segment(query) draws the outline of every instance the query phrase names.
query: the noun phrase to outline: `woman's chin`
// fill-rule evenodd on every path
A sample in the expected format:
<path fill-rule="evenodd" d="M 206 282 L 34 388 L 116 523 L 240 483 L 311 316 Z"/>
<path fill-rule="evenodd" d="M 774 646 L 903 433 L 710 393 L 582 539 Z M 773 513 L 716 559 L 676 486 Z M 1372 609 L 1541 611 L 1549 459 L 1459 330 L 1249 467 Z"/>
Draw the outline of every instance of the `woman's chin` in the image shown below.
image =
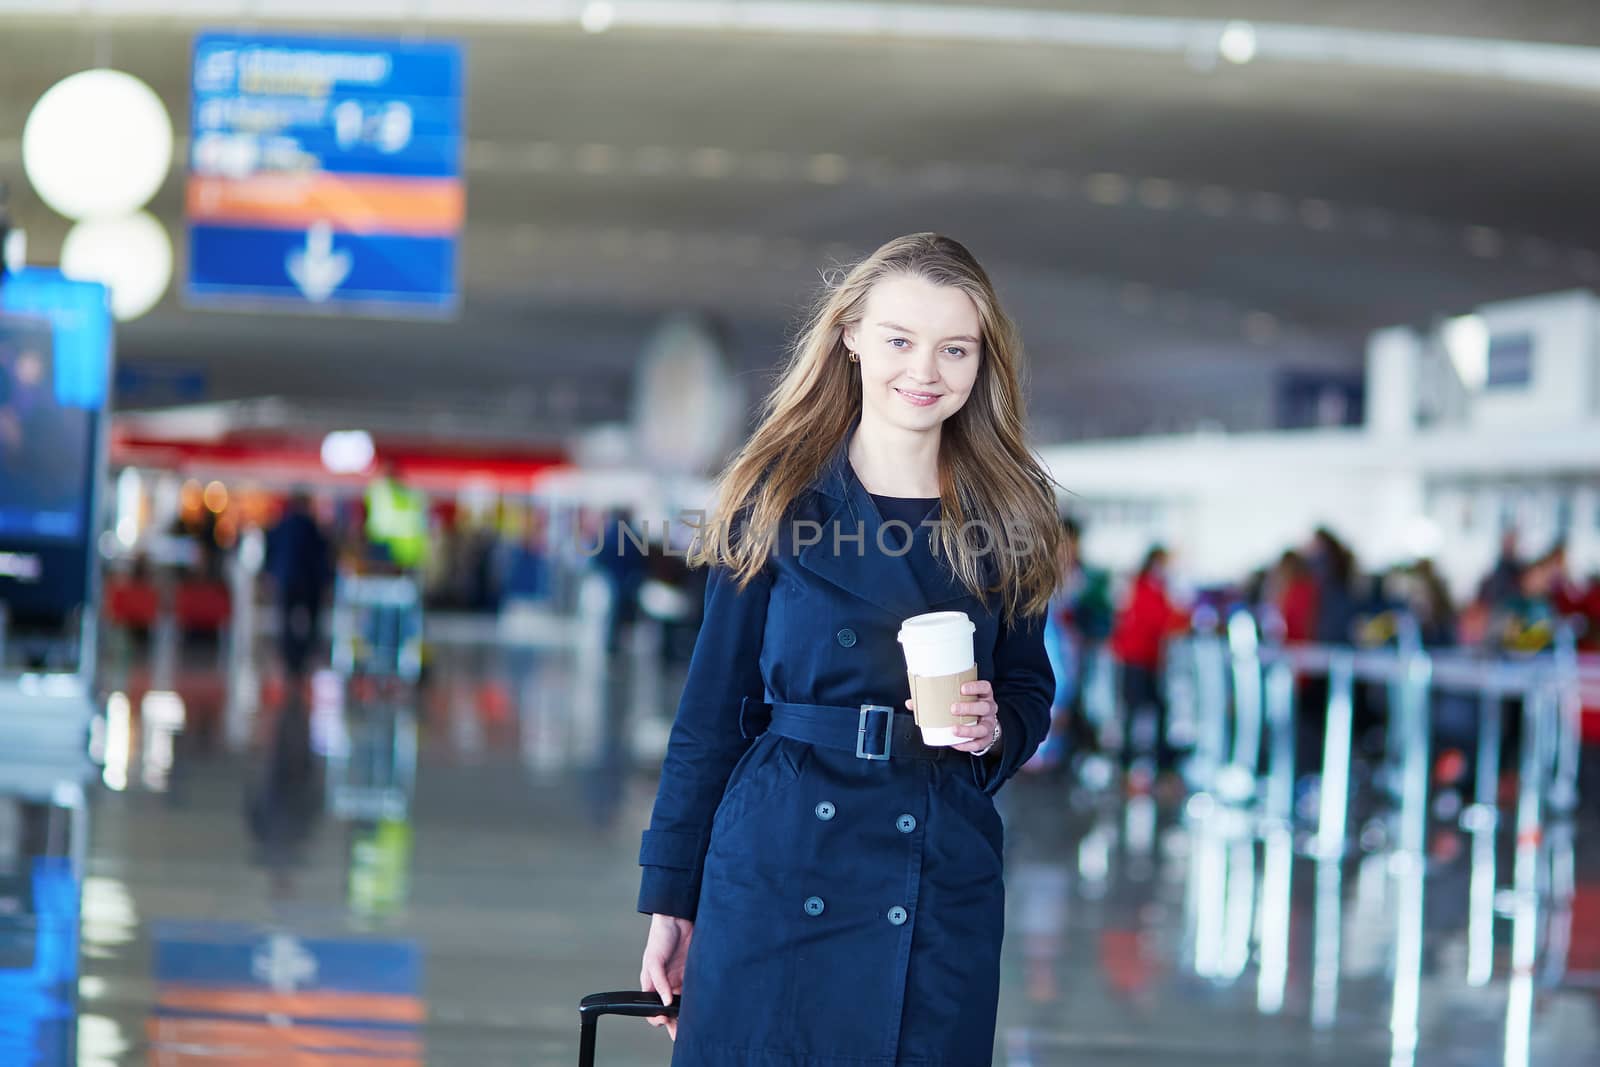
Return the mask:
<path fill-rule="evenodd" d="M 925 431 L 938 427 L 947 416 L 942 405 L 937 404 L 924 407 L 917 407 L 895 398 L 885 410 L 880 407 L 878 414 L 882 420 L 898 429 L 909 431 Z"/>

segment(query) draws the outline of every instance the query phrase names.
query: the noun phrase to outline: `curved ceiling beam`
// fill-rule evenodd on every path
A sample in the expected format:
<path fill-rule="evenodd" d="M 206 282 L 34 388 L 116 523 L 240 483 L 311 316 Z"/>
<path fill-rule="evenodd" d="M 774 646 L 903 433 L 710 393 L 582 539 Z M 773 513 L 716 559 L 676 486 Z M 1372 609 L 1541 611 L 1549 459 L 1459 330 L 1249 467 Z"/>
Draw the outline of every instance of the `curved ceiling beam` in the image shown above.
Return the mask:
<path fill-rule="evenodd" d="M 1204 67 L 1224 58 L 1233 62 L 1279 62 L 1386 69 L 1438 76 L 1600 91 L 1600 48 L 1494 38 L 1354 29 L 1298 23 L 1045 10 L 994 6 L 811 0 L 410 0 L 394 5 L 402 14 L 382 13 L 368 0 L 188 0 L 181 6 L 184 19 L 356 23 L 493 24 L 582 27 L 594 33 L 631 29 L 882 38 L 1073 47 L 1175 56 Z M 0 12 L 72 17 L 175 18 L 170 0 L 0 0 Z"/>

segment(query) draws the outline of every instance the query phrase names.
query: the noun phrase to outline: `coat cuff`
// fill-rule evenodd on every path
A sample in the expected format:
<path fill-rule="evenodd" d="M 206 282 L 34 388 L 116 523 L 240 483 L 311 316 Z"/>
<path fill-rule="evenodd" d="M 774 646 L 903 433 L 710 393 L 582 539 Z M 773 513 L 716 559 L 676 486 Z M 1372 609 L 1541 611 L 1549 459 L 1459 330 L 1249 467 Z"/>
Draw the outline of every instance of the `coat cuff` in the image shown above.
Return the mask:
<path fill-rule="evenodd" d="M 992 796 L 1020 767 L 1027 754 L 1022 754 L 1021 749 L 1026 740 L 1021 718 L 1002 705 L 996 712 L 1002 733 L 1001 740 L 994 750 L 983 756 L 970 756 L 976 784 L 987 794 Z"/>
<path fill-rule="evenodd" d="M 696 912 L 704 854 L 700 835 L 678 831 L 646 830 L 642 837 L 639 861 L 642 867 L 641 888 L 638 901 L 638 911 L 648 914 L 665 914 L 692 920 Z"/>
<path fill-rule="evenodd" d="M 643 869 L 637 909 L 640 913 L 668 915 L 692 921 L 696 915 L 700 886 L 699 872 L 691 872 L 669 868 L 647 866 Z"/>

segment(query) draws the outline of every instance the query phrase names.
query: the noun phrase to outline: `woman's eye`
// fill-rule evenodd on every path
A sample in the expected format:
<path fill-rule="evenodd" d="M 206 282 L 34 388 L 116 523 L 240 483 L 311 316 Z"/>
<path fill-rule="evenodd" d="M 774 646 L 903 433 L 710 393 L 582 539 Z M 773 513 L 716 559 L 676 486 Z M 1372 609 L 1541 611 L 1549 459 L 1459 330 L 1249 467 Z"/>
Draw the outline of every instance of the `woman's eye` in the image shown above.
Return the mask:
<path fill-rule="evenodd" d="M 965 349 L 955 346 L 950 346 L 945 349 L 946 354 L 959 358 L 966 355 Z"/>
<path fill-rule="evenodd" d="M 900 348 L 910 343 L 905 338 L 891 338 L 890 343 L 893 347 Z"/>

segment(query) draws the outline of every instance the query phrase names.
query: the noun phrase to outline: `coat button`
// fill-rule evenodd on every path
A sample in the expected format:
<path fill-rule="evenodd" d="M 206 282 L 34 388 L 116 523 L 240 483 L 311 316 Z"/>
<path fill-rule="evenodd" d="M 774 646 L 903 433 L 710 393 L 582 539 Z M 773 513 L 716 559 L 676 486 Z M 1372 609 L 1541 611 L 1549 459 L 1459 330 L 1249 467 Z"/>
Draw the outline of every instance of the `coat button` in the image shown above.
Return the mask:
<path fill-rule="evenodd" d="M 807 898 L 804 904 L 804 908 L 807 914 L 811 916 L 818 916 L 823 913 L 825 906 L 824 902 L 820 897 L 812 896 Z"/>
<path fill-rule="evenodd" d="M 888 910 L 887 917 L 890 923 L 896 926 L 903 925 L 907 920 L 908 914 L 905 908 L 901 906 L 895 906 Z"/>
<path fill-rule="evenodd" d="M 816 816 L 819 820 L 826 821 L 833 819 L 836 813 L 836 809 L 834 804 L 828 801 L 824 801 L 817 804 L 814 810 Z"/>
<path fill-rule="evenodd" d="M 899 831 L 904 834 L 909 834 L 915 830 L 917 823 L 916 819 L 910 814 L 901 814 L 896 821 L 896 826 Z"/>
<path fill-rule="evenodd" d="M 841 647 L 848 648 L 853 647 L 857 641 L 857 635 L 853 629 L 846 627 L 837 631 L 836 636 L 836 640 Z"/>

